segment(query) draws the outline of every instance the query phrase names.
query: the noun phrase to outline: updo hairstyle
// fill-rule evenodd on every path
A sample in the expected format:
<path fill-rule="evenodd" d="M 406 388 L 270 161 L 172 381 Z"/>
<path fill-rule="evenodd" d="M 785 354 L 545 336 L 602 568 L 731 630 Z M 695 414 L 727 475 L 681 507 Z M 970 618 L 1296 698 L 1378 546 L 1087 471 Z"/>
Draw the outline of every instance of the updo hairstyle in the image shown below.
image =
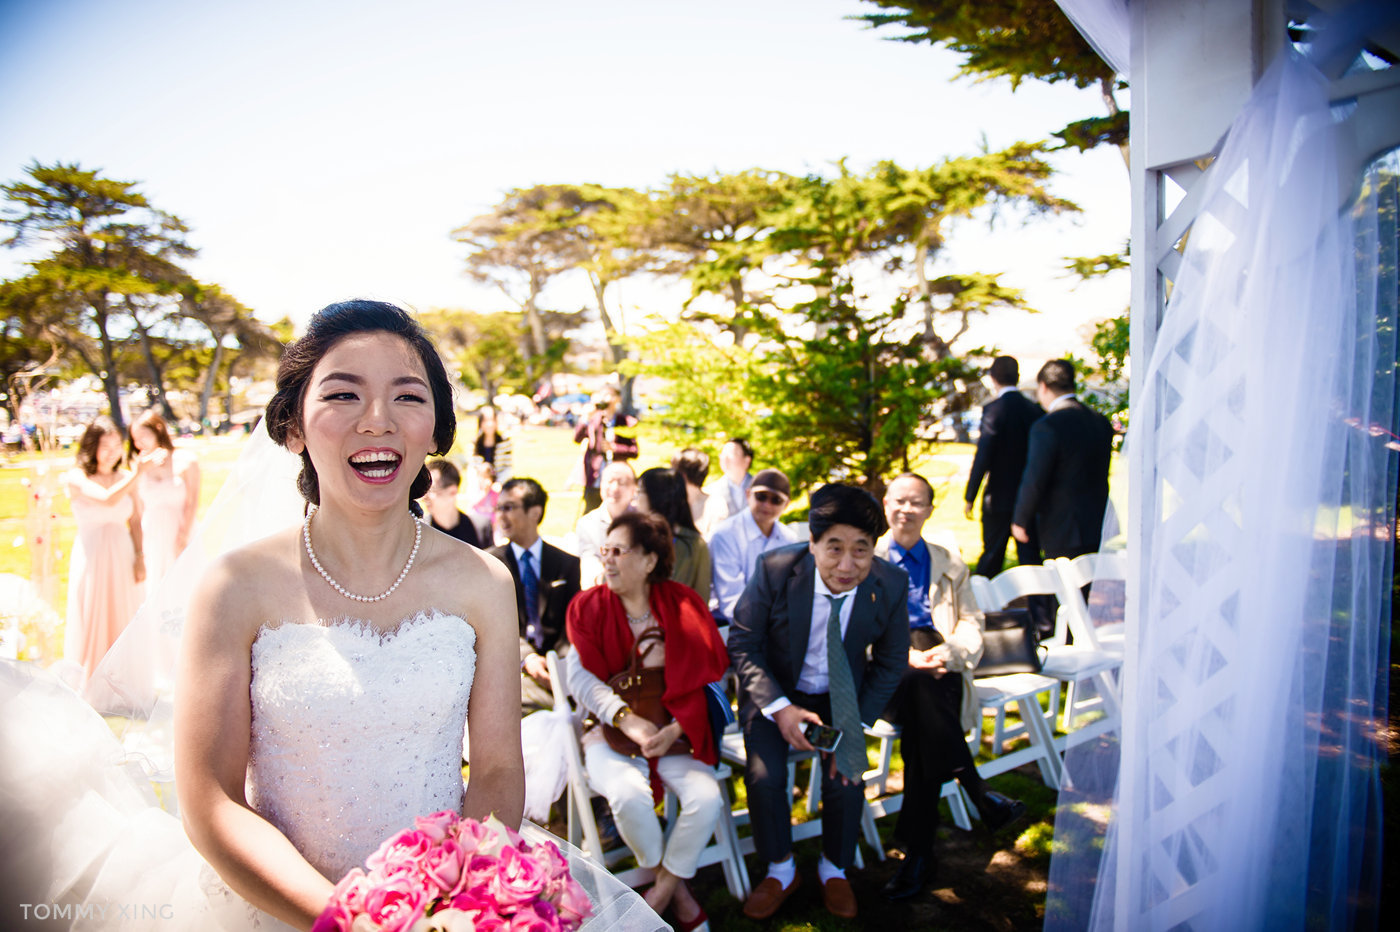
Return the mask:
<path fill-rule="evenodd" d="M 306 334 L 285 347 L 276 376 L 276 392 L 267 405 L 265 416 L 269 437 L 285 448 L 291 435 L 304 433 L 303 418 L 305 393 L 315 366 L 340 339 L 356 333 L 382 332 L 402 337 L 418 355 L 424 367 L 432 394 L 435 416 L 433 453 L 444 454 L 451 448 L 455 438 L 456 419 L 450 379 L 433 344 L 422 327 L 404 310 L 390 303 L 359 299 L 332 304 L 317 312 L 310 320 Z M 304 448 L 300 454 L 303 465 L 297 481 L 298 490 L 310 504 L 320 505 L 318 479 L 308 450 Z M 417 511 L 416 501 L 431 488 L 432 476 L 424 464 L 412 484 L 409 499 L 410 509 Z"/>

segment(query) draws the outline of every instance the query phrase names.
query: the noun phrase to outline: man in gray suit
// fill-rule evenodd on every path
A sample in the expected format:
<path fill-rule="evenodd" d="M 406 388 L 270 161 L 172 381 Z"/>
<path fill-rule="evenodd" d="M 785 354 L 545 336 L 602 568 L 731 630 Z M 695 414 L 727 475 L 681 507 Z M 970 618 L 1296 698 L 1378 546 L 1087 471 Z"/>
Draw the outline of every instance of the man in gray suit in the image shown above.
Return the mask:
<path fill-rule="evenodd" d="M 880 504 L 865 489 L 830 483 L 812 494 L 809 521 L 812 540 L 764 553 L 735 609 L 729 641 L 730 654 L 739 679 L 739 711 L 747 754 L 745 778 L 757 852 L 768 863 L 768 874 L 745 903 L 744 915 L 761 920 L 771 916 L 800 884 L 791 854 L 792 836 L 786 767 L 789 750 L 813 750 L 803 731 L 809 723 L 829 725 L 842 733 L 834 752 L 822 755 L 822 857 L 818 866 L 826 908 L 835 915 L 853 919 L 858 908 L 845 872 L 853 862 L 864 801 L 865 738 L 860 726 L 878 719 L 908 665 L 908 574 L 874 555 L 875 544 L 887 526 Z"/>

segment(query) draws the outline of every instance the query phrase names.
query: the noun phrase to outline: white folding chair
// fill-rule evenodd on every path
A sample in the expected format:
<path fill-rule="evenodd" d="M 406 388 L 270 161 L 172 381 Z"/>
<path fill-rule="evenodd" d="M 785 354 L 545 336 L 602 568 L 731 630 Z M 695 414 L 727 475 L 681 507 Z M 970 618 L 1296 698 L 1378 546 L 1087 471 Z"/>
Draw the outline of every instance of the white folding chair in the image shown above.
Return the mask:
<path fill-rule="evenodd" d="M 595 794 L 588 783 L 580 743 L 582 722 L 586 713 L 581 707 L 574 709 L 571 703 L 565 669 L 552 649 L 545 655 L 556 710 L 569 710 L 573 736 L 567 749 L 568 776 L 567 811 L 568 840 L 598 862 L 610 868 L 631 853 L 625 846 L 604 851 L 590 801 Z M 712 843 L 702 850 L 698 863 L 700 867 L 720 863 L 730 893 L 742 902 L 750 892 L 749 878 L 740 850 L 733 815 L 733 800 L 729 788 L 732 771 L 722 762 L 715 769 L 722 800 L 722 809 Z M 648 869 L 634 868 L 614 874 L 623 882 L 635 887 L 652 880 L 654 872 Z M 669 825 L 674 826 L 676 799 L 668 789 L 665 804 Z"/>
<path fill-rule="evenodd" d="M 985 777 L 1005 772 L 1032 760 L 1036 762 L 1047 785 L 1059 788 L 1062 772 L 1062 761 L 1056 749 L 1051 725 L 1057 712 L 1060 679 L 1045 672 L 976 677 L 974 683 L 982 708 L 995 714 L 992 749 L 995 759 L 979 766 L 979 772 Z M 977 575 L 972 578 L 972 587 L 979 606 L 985 611 L 998 611 L 1017 598 L 1033 595 L 1052 595 L 1058 592 L 1058 578 L 1051 568 L 1043 566 L 1018 566 L 1005 571 L 990 581 Z M 1010 735 L 1004 725 L 1006 708 L 1011 702 L 1015 704 L 1029 743 L 1027 747 L 1005 754 L 1005 742 Z M 1043 694 L 1051 696 L 1049 714 L 1041 711 L 1038 697 Z M 980 719 L 975 733 L 980 741 Z"/>
<path fill-rule="evenodd" d="M 875 796 L 867 799 L 865 811 L 862 815 L 862 836 L 876 854 L 877 860 L 885 860 L 883 845 L 875 823 L 879 819 L 899 812 L 902 807 L 904 792 L 886 795 L 887 784 L 892 768 L 893 743 L 901 737 L 902 729 L 882 719 L 864 728 L 865 736 L 877 740 L 877 765 L 863 775 L 867 790 L 875 790 Z M 967 804 L 956 780 L 949 780 L 940 787 L 940 797 L 947 800 L 955 823 L 959 828 L 970 830 L 971 822 Z"/>
<path fill-rule="evenodd" d="M 1060 558 L 1047 563 L 1055 569 L 1059 586 L 1060 613 L 1075 641 L 1073 645 L 1052 649 L 1046 663 L 1050 675 L 1074 672 L 1076 678 L 1068 682 L 1061 728 L 1066 734 L 1061 743 L 1068 747 L 1115 729 L 1121 720 L 1120 694 L 1117 680 L 1123 661 L 1121 630 L 1106 632 L 1102 641 L 1093 624 L 1082 591 L 1083 586 L 1097 579 L 1121 578 L 1127 564 L 1120 554 L 1091 554 L 1072 559 Z M 1097 696 L 1086 699 L 1082 685 L 1085 681 L 1093 684 Z M 1082 716 L 1095 711 L 1103 713 L 1095 720 L 1080 726 Z"/>
<path fill-rule="evenodd" d="M 1123 582 L 1127 578 L 1127 555 L 1123 551 L 1088 553 L 1074 558 L 1058 558 L 1052 562 L 1064 586 L 1082 594 L 1082 588 L 1097 581 Z M 1124 624 L 1120 621 L 1095 626 L 1087 605 L 1082 598 L 1075 600 L 1062 601 L 1068 626 L 1076 641 L 1105 652 L 1122 655 L 1124 647 Z"/>

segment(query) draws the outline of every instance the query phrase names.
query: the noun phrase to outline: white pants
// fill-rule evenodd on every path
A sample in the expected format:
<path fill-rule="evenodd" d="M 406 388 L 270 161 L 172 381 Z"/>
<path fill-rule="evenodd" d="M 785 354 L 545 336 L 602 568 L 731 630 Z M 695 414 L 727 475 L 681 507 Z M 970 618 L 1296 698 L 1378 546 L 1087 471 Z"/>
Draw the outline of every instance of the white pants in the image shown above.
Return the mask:
<path fill-rule="evenodd" d="M 679 805 L 679 814 L 668 837 L 664 837 L 653 802 L 647 760 L 620 755 L 603 741 L 585 746 L 585 763 L 590 787 L 605 797 L 612 811 L 620 836 L 632 851 L 640 867 L 653 869 L 659 864 L 679 878 L 693 878 L 700 854 L 714 834 L 723 804 L 713 767 L 686 755 L 667 755 L 658 760 L 658 773 L 663 783 L 676 795 Z"/>

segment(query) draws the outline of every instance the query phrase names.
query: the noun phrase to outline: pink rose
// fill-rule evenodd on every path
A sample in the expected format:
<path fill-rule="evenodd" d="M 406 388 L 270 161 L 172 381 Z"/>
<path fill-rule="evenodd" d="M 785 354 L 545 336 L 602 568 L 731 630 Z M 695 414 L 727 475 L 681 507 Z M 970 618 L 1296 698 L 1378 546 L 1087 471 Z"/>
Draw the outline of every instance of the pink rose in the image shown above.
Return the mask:
<path fill-rule="evenodd" d="M 568 877 L 568 861 L 553 842 L 547 841 L 531 845 L 529 849 L 530 856 L 538 862 L 551 881 Z"/>
<path fill-rule="evenodd" d="M 422 915 L 429 901 L 420 882 L 414 877 L 404 874 L 397 874 L 386 879 L 370 890 L 366 897 L 363 915 L 369 918 L 381 932 L 407 932 Z"/>
<path fill-rule="evenodd" d="M 460 818 L 454 811 L 447 810 L 415 818 L 415 828 L 425 834 L 435 843 L 441 843 L 446 839 L 455 835 Z"/>
<path fill-rule="evenodd" d="M 474 932 L 510 932 L 510 921 L 493 912 L 482 916 L 475 920 Z"/>
<path fill-rule="evenodd" d="M 333 897 L 313 924 L 311 932 L 350 932 L 353 920 L 353 913 L 344 904 Z"/>
<path fill-rule="evenodd" d="M 373 883 L 360 868 L 353 868 L 337 883 L 332 895 L 332 902 L 340 902 L 352 914 L 364 911 L 364 904 L 366 895 L 373 887 Z"/>
<path fill-rule="evenodd" d="M 559 914 L 564 928 L 576 928 L 582 921 L 593 913 L 592 905 L 580 884 L 569 877 L 554 890 L 551 890 L 550 901 Z"/>
<path fill-rule="evenodd" d="M 457 831 L 457 840 L 464 850 L 470 853 L 495 854 L 485 849 L 493 846 L 497 837 L 496 833 L 481 823 L 471 819 L 465 819 L 459 823 Z"/>
<path fill-rule="evenodd" d="M 427 853 L 420 863 L 423 873 L 438 889 L 439 893 L 449 893 L 455 889 L 461 880 L 467 860 L 465 852 L 455 840 L 448 838 Z"/>
<path fill-rule="evenodd" d="M 508 846 L 501 851 L 497 872 L 488 889 L 503 910 L 529 903 L 538 898 L 550 877 L 533 858 L 521 854 L 516 848 Z"/>
<path fill-rule="evenodd" d="M 447 903 L 452 910 L 463 912 L 475 917 L 480 915 L 494 914 L 496 909 L 494 902 L 486 892 L 484 884 L 474 890 L 461 892 L 452 897 Z"/>
<path fill-rule="evenodd" d="M 534 902 L 522 908 L 512 917 L 510 927 L 511 932 L 560 932 L 562 926 L 559 917 L 553 907 L 547 902 Z"/>
<path fill-rule="evenodd" d="M 434 846 L 432 840 L 423 832 L 416 829 L 410 829 L 401 832 L 382 843 L 378 850 L 366 860 L 366 865 L 373 871 L 386 876 L 419 869 L 421 863 L 428 852 Z"/>
<path fill-rule="evenodd" d="M 480 892 L 483 896 L 490 896 L 485 891 L 497 873 L 499 864 L 499 858 L 477 854 L 472 856 L 467 860 L 465 869 L 459 882 L 451 892 L 454 894 L 466 891 Z"/>

